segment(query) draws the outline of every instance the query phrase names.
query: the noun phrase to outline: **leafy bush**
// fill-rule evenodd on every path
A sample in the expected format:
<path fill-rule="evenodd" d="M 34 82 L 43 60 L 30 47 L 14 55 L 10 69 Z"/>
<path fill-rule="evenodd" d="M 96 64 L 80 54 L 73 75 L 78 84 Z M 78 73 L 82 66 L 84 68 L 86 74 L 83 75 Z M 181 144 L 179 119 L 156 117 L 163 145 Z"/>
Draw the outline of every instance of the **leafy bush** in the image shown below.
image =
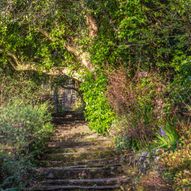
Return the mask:
<path fill-rule="evenodd" d="M 6 76 L 2 74 L 2 76 L 0 73 L 0 82 L 1 80 L 0 87 L 0 105 L 1 105 L 5 104 L 11 100 L 17 99 L 21 99 L 26 103 L 32 103 L 30 104 L 38 103 L 40 102 L 40 98 L 46 93 L 46 89 L 42 88 L 39 84 L 23 74 L 19 74 L 12 76 Z"/>
<path fill-rule="evenodd" d="M 22 190 L 29 182 L 29 178 L 31 170 L 34 166 L 34 164 L 32 164 L 31 159 L 29 156 L 15 156 L 4 154 L 0 157 L 1 159 L 2 157 L 3 162 L 1 166 L 2 174 L 2 178 L 0 182 L 0 188 L 9 188 L 4 190 Z"/>
<path fill-rule="evenodd" d="M 160 160 L 161 164 L 166 168 L 166 171 L 170 173 L 173 180 L 174 189 L 178 191 L 180 191 L 191 187 L 191 128 L 190 121 L 187 123 L 182 123 L 182 122 L 178 125 L 180 126 L 178 129 L 181 136 L 180 142 L 177 146 L 176 150 L 164 153 Z"/>
<path fill-rule="evenodd" d="M 40 155 L 42 150 L 46 144 L 46 142 L 53 130 L 53 127 L 50 122 L 51 118 L 50 114 L 47 111 L 47 104 L 35 105 L 33 106 L 20 100 L 15 100 L 1 107 L 0 108 L 0 134 L 2 137 L 2 143 L 6 148 L 8 145 L 9 151 L 3 150 L 3 156 L 1 156 L 2 161 L 2 170 L 4 178 L 3 185 L 1 185 L 5 187 L 10 186 L 22 186 L 26 184 L 27 175 L 29 170 L 32 165 L 33 161 L 36 157 Z"/>
<path fill-rule="evenodd" d="M 107 79 L 106 78 L 103 74 L 101 74 L 95 79 L 94 80 L 94 76 L 90 74 L 90 75 L 87 76 L 86 81 L 82 84 L 81 89 L 83 93 L 84 100 L 86 104 L 85 111 L 85 115 L 86 119 L 89 123 L 89 127 L 99 133 L 106 133 L 109 128 L 111 125 L 115 117 L 108 103 L 108 101 L 105 94 L 106 92 Z"/>
<path fill-rule="evenodd" d="M 47 106 L 46 104 L 38 105 L 33 106 L 28 104 L 23 103 L 22 101 L 17 100 L 15 101 L 10 103 L 6 106 L 4 107 L 0 107 L 0 125 L 1 127 L 0 132 L 4 137 L 8 138 L 9 144 L 10 144 L 16 148 L 17 150 L 21 150 L 25 148 L 28 148 L 34 144 L 37 145 L 42 141 L 42 139 L 46 138 L 48 134 L 52 132 L 52 127 L 49 121 L 51 120 L 51 116 L 47 112 Z"/>

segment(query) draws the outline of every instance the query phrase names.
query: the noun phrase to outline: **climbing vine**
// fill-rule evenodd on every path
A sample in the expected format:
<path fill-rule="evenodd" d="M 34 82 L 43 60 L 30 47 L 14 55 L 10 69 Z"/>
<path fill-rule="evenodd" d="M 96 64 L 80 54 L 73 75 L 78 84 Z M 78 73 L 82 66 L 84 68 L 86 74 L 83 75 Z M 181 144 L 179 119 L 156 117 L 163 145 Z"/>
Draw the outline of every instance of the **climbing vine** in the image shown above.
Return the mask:
<path fill-rule="evenodd" d="M 103 74 L 99 74 L 99 75 L 100 76 L 95 79 L 90 73 L 87 77 L 85 82 L 81 85 L 81 89 L 83 93 L 84 100 L 86 104 L 85 111 L 85 115 L 86 119 L 89 123 L 90 128 L 95 131 L 99 133 L 106 133 L 115 118 L 114 112 L 112 111 L 105 94 L 106 92 L 107 78 Z"/>

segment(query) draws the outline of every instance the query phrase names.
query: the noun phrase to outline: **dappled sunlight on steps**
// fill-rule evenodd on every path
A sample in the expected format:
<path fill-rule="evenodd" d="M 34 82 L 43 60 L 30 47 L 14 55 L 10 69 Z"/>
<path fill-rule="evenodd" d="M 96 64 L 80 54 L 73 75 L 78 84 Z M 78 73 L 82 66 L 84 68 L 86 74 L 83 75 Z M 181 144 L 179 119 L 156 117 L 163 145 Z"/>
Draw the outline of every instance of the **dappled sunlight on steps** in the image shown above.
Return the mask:
<path fill-rule="evenodd" d="M 31 183 L 31 187 L 26 190 L 40 191 L 47 190 L 51 191 L 84 190 L 116 190 L 128 190 L 124 188 L 130 181 L 123 171 L 123 163 L 120 159 L 120 155 L 114 149 L 112 140 L 109 138 L 101 136 L 89 130 L 85 122 L 70 115 L 64 118 L 60 117 L 55 120 L 57 127 L 53 137 L 48 144 L 47 151 L 39 162 L 39 168 L 35 169 L 33 182 Z"/>

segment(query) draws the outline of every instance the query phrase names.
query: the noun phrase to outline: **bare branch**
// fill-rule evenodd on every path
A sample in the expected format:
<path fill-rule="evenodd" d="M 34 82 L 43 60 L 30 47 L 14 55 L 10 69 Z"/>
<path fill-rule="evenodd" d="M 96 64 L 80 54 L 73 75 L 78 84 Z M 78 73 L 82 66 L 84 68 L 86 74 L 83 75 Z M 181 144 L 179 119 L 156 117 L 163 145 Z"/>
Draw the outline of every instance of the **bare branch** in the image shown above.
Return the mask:
<path fill-rule="evenodd" d="M 96 21 L 92 15 L 88 14 L 86 16 L 86 23 L 88 27 L 89 32 L 89 36 L 92 37 L 92 38 L 97 36 L 98 30 L 97 24 Z"/>
<path fill-rule="evenodd" d="M 10 63 L 14 70 L 19 72 L 32 71 L 38 71 L 41 69 L 37 68 L 37 67 L 35 63 L 28 63 L 20 61 L 16 55 L 10 52 L 7 53 L 9 63 Z M 73 79 L 80 81 L 82 80 L 81 76 L 76 72 L 73 71 L 72 73 L 68 68 L 54 67 L 50 70 L 43 69 L 40 71 L 48 75 L 52 76 L 56 76 L 63 75 L 72 76 Z M 3 49 L 0 49 L 0 53 L 3 53 Z"/>
<path fill-rule="evenodd" d="M 89 71 L 93 72 L 94 71 L 94 67 L 91 62 L 90 59 L 90 54 L 87 52 L 85 52 L 81 51 L 79 47 L 77 47 L 67 44 L 69 45 L 65 45 L 65 47 L 70 53 L 74 54 L 76 58 L 80 61 L 82 65 L 86 67 Z"/>
<path fill-rule="evenodd" d="M 39 32 L 50 41 L 53 42 L 54 41 L 50 36 L 48 33 L 47 31 L 46 33 L 46 31 L 42 29 L 38 29 Z"/>
<path fill-rule="evenodd" d="M 94 71 L 94 67 L 91 62 L 90 59 L 90 54 L 87 52 L 82 51 L 81 48 L 76 45 L 72 44 L 71 40 L 70 39 L 70 43 L 63 45 L 66 49 L 69 52 L 73 54 L 82 65 L 86 67 L 89 71 L 93 72 Z M 46 33 L 46 31 L 42 29 L 38 29 L 41 34 L 45 37 L 52 42 L 55 40 L 53 39 L 52 39 L 48 33 L 47 31 Z"/>
<path fill-rule="evenodd" d="M 17 59 L 16 55 L 10 52 L 6 52 L 8 53 L 5 52 L 9 58 L 10 58 L 9 61 L 11 61 L 11 64 L 14 68 L 20 64 L 20 62 L 18 58 Z M 0 49 L 0 53 L 4 53 L 4 50 L 2 49 Z M 13 65 L 13 63 L 14 63 L 14 64 Z"/>
<path fill-rule="evenodd" d="M 54 67 L 49 70 L 47 70 L 45 69 L 41 70 L 41 72 L 50 76 L 62 76 L 64 75 L 69 76 L 75 80 L 80 81 L 82 81 L 82 79 L 80 75 L 76 72 L 73 71 L 72 73 L 68 68 Z M 33 64 L 25 64 L 21 65 L 17 65 L 19 66 L 15 69 L 18 71 L 39 71 L 39 69 Z"/>

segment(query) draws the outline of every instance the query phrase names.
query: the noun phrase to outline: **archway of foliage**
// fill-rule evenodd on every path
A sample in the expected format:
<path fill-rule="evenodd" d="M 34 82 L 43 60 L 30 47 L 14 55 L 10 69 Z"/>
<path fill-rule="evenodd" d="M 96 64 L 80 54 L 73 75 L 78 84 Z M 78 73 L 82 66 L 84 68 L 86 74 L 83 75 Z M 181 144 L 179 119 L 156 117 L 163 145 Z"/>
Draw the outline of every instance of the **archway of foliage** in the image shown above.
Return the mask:
<path fill-rule="evenodd" d="M 1 11 L 0 20 L 0 42 L 1 68 L 6 68 L 9 66 L 17 70 L 37 70 L 53 74 L 68 74 L 83 81 L 87 71 L 99 76 L 96 70 L 101 68 L 103 72 L 109 68 L 118 68 L 122 63 L 127 69 L 127 75 L 133 77 L 138 72 L 155 70 L 163 76 L 166 80 L 172 100 L 178 104 L 181 100 L 188 101 L 190 78 L 190 34 L 189 30 L 190 22 L 190 5 L 189 1 L 166 1 L 158 0 L 154 1 L 144 0 L 127 1 L 123 0 L 99 1 L 90 1 L 86 0 L 74 1 L 59 1 L 55 0 L 51 1 L 29 1 L 12 0 L 10 1 L 1 1 L 0 7 Z M 188 87 L 182 90 L 181 86 Z"/>
<path fill-rule="evenodd" d="M 0 69 L 10 74 L 15 71 L 38 71 L 52 76 L 66 74 L 82 82 L 81 88 L 86 104 L 86 116 L 92 129 L 102 133 L 109 129 L 115 117 L 119 121 L 117 125 L 121 129 L 122 139 L 126 141 L 125 145 L 130 149 L 138 150 L 146 147 L 155 141 L 157 148 L 176 148 L 179 142 L 177 134 L 181 135 L 176 128 L 185 124 L 190 120 L 191 66 L 191 34 L 190 30 L 191 16 L 191 0 L 185 0 L 112 0 L 99 0 L 95 1 L 87 0 L 66 0 L 62 1 L 56 0 L 1 0 L 0 5 Z M 179 178 L 184 170 L 171 167 L 173 173 Z M 183 163 L 187 164 L 188 160 Z"/>
<path fill-rule="evenodd" d="M 7 69 L 8 65 L 12 70 L 21 71 L 39 71 L 47 73 L 50 75 L 60 75 L 67 74 L 78 79 L 83 80 L 87 72 L 93 72 L 95 70 L 95 66 L 91 61 L 91 54 L 89 50 L 98 34 L 98 25 L 88 1 L 65 1 L 63 2 L 54 0 L 56 1 L 13 1 L 7 2 L 5 1 L 1 3 L 1 47 L 0 51 L 1 57 L 1 65 L 3 69 Z"/>

